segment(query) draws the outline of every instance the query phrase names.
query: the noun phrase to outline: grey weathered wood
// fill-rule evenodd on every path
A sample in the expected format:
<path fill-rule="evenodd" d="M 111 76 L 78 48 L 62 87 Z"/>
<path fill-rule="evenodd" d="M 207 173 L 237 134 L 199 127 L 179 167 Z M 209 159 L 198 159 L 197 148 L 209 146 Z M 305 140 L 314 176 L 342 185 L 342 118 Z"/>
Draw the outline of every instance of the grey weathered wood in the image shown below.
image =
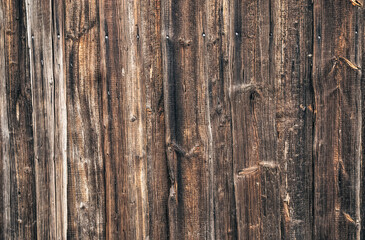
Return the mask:
<path fill-rule="evenodd" d="M 32 112 L 34 140 L 34 160 L 36 191 L 36 206 L 37 228 L 37 238 L 52 239 L 57 239 L 56 228 L 55 168 L 54 159 L 55 146 L 54 141 L 56 135 L 60 134 L 55 132 L 54 119 L 54 88 L 53 65 L 52 34 L 52 6 L 51 1 L 31 0 L 26 0 L 27 32 L 27 37 L 29 48 L 29 56 L 30 62 L 29 69 L 30 75 L 33 110 Z"/>
<path fill-rule="evenodd" d="M 55 154 L 54 158 L 55 164 L 55 180 L 56 214 L 56 229 L 57 239 L 67 239 L 67 173 L 67 103 L 66 77 L 65 56 L 65 49 L 64 6 L 62 0 L 55 0 L 52 5 L 53 25 L 52 35 L 53 47 L 53 58 L 54 66 L 53 70 L 54 82 L 54 88 L 55 94 L 54 98 L 55 124 Z"/>

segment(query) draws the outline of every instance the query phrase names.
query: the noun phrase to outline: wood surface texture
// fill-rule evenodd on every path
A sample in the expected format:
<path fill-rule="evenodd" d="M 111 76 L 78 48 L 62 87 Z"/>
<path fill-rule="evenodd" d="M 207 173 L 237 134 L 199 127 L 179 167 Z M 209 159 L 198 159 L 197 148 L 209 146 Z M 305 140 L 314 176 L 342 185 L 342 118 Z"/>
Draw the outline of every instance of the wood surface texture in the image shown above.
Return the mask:
<path fill-rule="evenodd" d="M 365 138 L 365 0 L 7 0 L 0 0 L 0 239 L 139 239 L 143 240 L 160 239 L 290 239 L 294 240 L 327 239 L 365 239 L 365 153 L 363 145 Z"/>

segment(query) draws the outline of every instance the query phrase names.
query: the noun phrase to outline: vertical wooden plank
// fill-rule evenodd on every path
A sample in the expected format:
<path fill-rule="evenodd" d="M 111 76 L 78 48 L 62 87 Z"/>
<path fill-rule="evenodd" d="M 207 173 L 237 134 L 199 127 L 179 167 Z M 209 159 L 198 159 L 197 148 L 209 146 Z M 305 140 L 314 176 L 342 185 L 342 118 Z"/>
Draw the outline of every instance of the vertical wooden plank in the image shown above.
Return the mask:
<path fill-rule="evenodd" d="M 277 20 L 280 15 L 276 1 L 244 0 L 244 1 L 231 1 L 230 35 L 230 44 L 229 61 L 231 74 L 230 79 L 230 96 L 232 116 L 233 136 L 233 153 L 234 181 L 236 201 L 238 239 L 280 239 L 280 211 L 279 178 L 276 143 L 277 139 L 275 121 L 275 97 L 274 93 L 276 73 L 275 63 L 278 57 L 277 51 L 278 37 Z M 253 168 L 260 168 L 257 174 L 249 174 Z M 261 181 L 256 180 L 259 173 Z M 240 177 L 243 173 L 244 177 Z"/>
<path fill-rule="evenodd" d="M 0 1 L 0 55 L 1 59 L 0 72 L 0 138 L 1 147 L 0 170 L 1 175 L 0 184 L 0 218 L 0 238 L 7 239 L 11 238 L 11 228 L 10 205 L 10 183 L 9 140 L 9 131 L 7 99 L 7 82 L 6 59 L 5 55 L 6 51 L 5 48 L 6 44 L 5 40 L 6 32 L 6 19 L 7 9 L 4 1 Z"/>
<path fill-rule="evenodd" d="M 175 92 L 175 86 L 173 76 L 173 64 L 172 57 L 173 59 L 172 43 L 170 40 L 170 36 L 172 33 L 172 17 L 171 8 L 172 0 L 167 0 L 165 1 L 161 1 L 161 32 L 163 73 L 163 91 L 164 109 L 165 131 L 165 144 L 167 144 L 166 154 L 169 179 L 169 183 L 168 212 L 168 228 L 169 239 L 177 239 L 178 233 L 178 222 L 177 213 L 178 198 L 177 194 L 178 190 L 177 161 L 177 151 L 174 150 L 172 143 L 176 143 L 176 137 L 175 104 L 174 100 Z"/>
<path fill-rule="evenodd" d="M 169 184 L 165 140 L 165 120 L 163 86 L 161 40 L 161 2 L 152 0 L 150 1 L 141 1 L 141 22 L 139 34 L 140 44 L 139 52 L 141 59 L 141 75 L 142 81 L 145 85 L 146 117 L 145 121 L 146 127 L 146 142 L 147 182 L 148 201 L 149 217 L 149 230 L 148 235 L 150 239 L 168 239 L 168 223 L 167 210 L 169 191 Z"/>
<path fill-rule="evenodd" d="M 100 34 L 101 84 L 100 93 L 102 97 L 102 117 L 103 129 L 102 133 L 103 147 L 102 151 L 105 163 L 105 186 L 106 230 L 106 239 L 117 239 L 118 237 L 122 239 L 134 238 L 129 232 L 132 228 L 133 219 L 129 216 L 132 214 L 128 209 L 130 202 L 128 198 L 128 175 L 128 166 L 125 160 L 125 154 L 124 152 L 126 131 L 124 127 L 124 119 L 123 103 L 124 97 L 122 85 L 122 73 L 126 71 L 122 69 L 121 60 L 121 52 L 126 50 L 119 45 L 119 35 L 120 19 L 118 14 L 120 11 L 120 3 L 114 1 L 99 1 L 100 25 Z M 128 221 L 123 221 L 123 219 L 128 219 Z"/>
<path fill-rule="evenodd" d="M 56 206 L 56 219 L 57 239 L 67 239 L 67 122 L 66 87 L 65 60 L 64 55 L 65 57 L 64 10 L 64 4 L 63 0 L 55 0 L 52 7 L 53 17 L 53 30 L 52 34 L 53 42 L 54 80 L 55 84 L 54 88 L 55 94 L 55 160 L 55 172 Z"/>
<path fill-rule="evenodd" d="M 143 4 L 139 1 L 100 1 L 100 8 L 101 50 L 103 115 L 104 133 L 103 131 L 106 180 L 106 188 L 107 238 L 113 239 L 118 237 L 125 239 L 146 239 L 150 231 L 149 220 L 149 208 L 147 182 L 148 172 L 147 165 L 146 144 L 147 140 L 146 133 L 147 106 L 145 78 L 143 64 L 144 57 L 143 46 L 143 41 L 148 41 L 148 36 L 141 32 L 144 27 L 144 22 L 142 16 L 147 16 Z"/>
<path fill-rule="evenodd" d="M 166 114 L 166 140 L 168 147 L 167 153 L 171 183 L 169 201 L 169 227 L 170 238 L 175 239 L 181 238 L 188 239 L 210 239 L 214 237 L 213 202 L 210 201 L 212 196 L 212 185 L 209 185 L 212 160 L 209 156 L 211 152 L 209 142 L 212 138 L 209 127 L 208 84 L 206 80 L 204 61 L 204 35 L 205 13 L 204 5 L 194 1 L 162 1 L 162 34 L 163 48 L 165 108 Z"/>
<path fill-rule="evenodd" d="M 30 54 L 30 70 L 31 88 L 33 108 L 33 121 L 35 165 L 36 193 L 37 238 L 46 239 L 56 239 L 56 233 L 55 180 L 54 151 L 55 147 L 54 140 L 55 135 L 54 120 L 54 88 L 53 65 L 52 32 L 52 8 L 51 1 L 33 0 L 26 0 L 26 7 L 28 42 Z"/>
<path fill-rule="evenodd" d="M 229 1 L 217 1 L 205 1 L 204 11 L 203 32 L 204 46 L 202 55 L 204 72 L 204 76 L 207 86 L 206 90 L 208 122 L 208 132 L 210 127 L 209 146 L 209 183 L 207 184 L 209 196 L 209 222 L 213 216 L 213 225 L 210 229 L 212 235 L 212 239 L 237 239 L 237 233 L 234 189 L 233 182 L 233 172 L 231 111 L 229 97 L 229 84 L 230 74 L 228 62 L 229 46 L 229 16 Z"/>
<path fill-rule="evenodd" d="M 3 187 L 1 193 L 3 197 L 2 203 L 3 209 L 3 228 L 0 232 L 3 234 L 2 238 L 7 239 L 29 239 L 36 238 L 36 229 L 35 202 L 36 204 L 34 169 L 33 165 L 34 157 L 33 141 L 32 118 L 32 107 L 31 90 L 28 67 L 29 67 L 29 58 L 26 40 L 26 29 L 27 23 L 25 13 L 25 4 L 21 1 L 2 1 L 1 6 L 3 15 L 1 31 L 4 35 L 1 36 L 2 47 L 0 47 L 2 51 L 1 55 L 3 58 L 1 62 L 2 69 L 1 80 L 1 126 L 2 146 L 2 152 L 1 156 L 3 169 L 2 178 Z"/>
<path fill-rule="evenodd" d="M 276 114 L 276 127 L 278 135 L 278 158 L 280 162 L 281 176 L 281 213 L 282 239 L 312 239 L 312 209 L 313 205 L 312 201 L 313 197 L 312 193 L 313 189 L 312 152 L 313 145 L 312 141 L 314 113 L 313 109 L 312 64 L 312 28 L 313 24 L 312 15 L 312 2 L 305 0 L 301 1 L 283 0 L 279 0 L 277 6 L 280 10 L 278 32 L 277 49 L 278 55 L 275 94 L 277 99 Z"/>
<path fill-rule="evenodd" d="M 99 1 L 68 1 L 64 2 L 66 20 L 64 34 L 59 32 L 60 39 L 65 39 L 65 55 L 67 86 L 67 131 L 68 185 L 67 189 L 68 211 L 68 227 L 67 234 L 68 238 L 85 239 L 83 238 L 100 239 L 105 238 L 105 200 L 104 177 L 104 158 L 102 154 L 103 145 L 101 117 L 102 119 L 101 92 L 100 53 L 99 8 Z"/>
<path fill-rule="evenodd" d="M 358 225 L 360 221 L 360 176 L 361 152 L 361 92 L 360 85 L 361 73 L 359 69 L 361 58 L 361 42 L 358 32 L 361 25 L 362 12 L 357 5 L 349 1 L 336 1 L 330 2 L 322 0 L 314 2 L 314 39 L 313 72 L 316 117 L 314 137 L 315 170 L 314 221 L 314 239 L 360 239 L 360 229 Z"/>

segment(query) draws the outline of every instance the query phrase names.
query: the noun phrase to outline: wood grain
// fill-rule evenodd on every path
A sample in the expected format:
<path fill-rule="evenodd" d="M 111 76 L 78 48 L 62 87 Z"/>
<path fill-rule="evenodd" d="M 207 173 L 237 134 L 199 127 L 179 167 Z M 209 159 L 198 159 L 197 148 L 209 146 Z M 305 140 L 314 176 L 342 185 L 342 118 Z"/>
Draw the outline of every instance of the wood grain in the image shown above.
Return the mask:
<path fill-rule="evenodd" d="M 312 154 L 313 144 L 313 123 L 314 119 L 313 104 L 312 67 L 313 52 L 312 43 L 313 19 L 312 21 L 313 5 L 310 1 L 289 1 L 278 1 L 281 12 L 277 30 L 277 50 L 275 92 L 277 104 L 276 111 L 276 128 L 278 135 L 278 150 L 277 154 L 281 172 L 281 213 L 282 239 L 311 239 L 313 222 L 312 210 L 313 206 L 313 158 Z"/>
<path fill-rule="evenodd" d="M 298 0 L 185 0 L 0 0 L 0 239 L 302 239 L 362 239 L 365 235 L 364 187 L 365 177 L 363 140 L 365 135 L 364 115 L 365 61 L 364 0 Z"/>
<path fill-rule="evenodd" d="M 354 67 L 360 64 L 360 48 L 358 32 L 359 22 L 362 15 L 360 10 L 349 2 L 336 1 L 330 4 L 326 1 L 316 1 L 314 5 L 314 30 L 313 81 L 315 101 L 314 150 L 314 239 L 360 239 L 360 228 L 357 224 L 360 220 L 360 191 L 361 141 L 361 90 L 360 86 L 361 72 Z"/>
<path fill-rule="evenodd" d="M 79 239 L 105 239 L 105 204 L 104 163 L 102 153 L 101 97 L 100 61 L 99 26 L 99 6 L 97 1 L 73 1 L 64 3 L 64 12 L 66 21 L 63 35 L 59 34 L 60 39 L 64 39 L 67 88 L 67 156 L 68 178 L 67 192 L 68 220 L 67 237 Z"/>
<path fill-rule="evenodd" d="M 33 110 L 32 112 L 34 140 L 34 162 L 36 189 L 36 206 L 37 228 L 37 238 L 57 239 L 56 229 L 55 168 L 54 158 L 55 148 L 54 140 L 56 134 L 54 123 L 55 118 L 54 107 L 54 88 L 53 65 L 52 36 L 52 6 L 51 1 L 31 0 L 26 1 L 27 30 L 30 62 L 29 69 L 30 75 Z"/>
<path fill-rule="evenodd" d="M 27 23 L 25 13 L 25 6 L 23 2 L 19 1 L 1 1 L 1 31 L 0 54 L 2 58 L 1 63 L 1 108 L 1 122 L 0 126 L 2 150 L 1 155 L 1 203 L 0 238 L 5 239 L 34 239 L 36 235 L 36 188 L 34 174 L 34 151 L 32 121 L 32 103 L 31 84 L 29 76 L 29 56 L 27 40 Z"/>
<path fill-rule="evenodd" d="M 277 152 L 277 132 L 275 122 L 275 113 L 276 103 L 274 94 L 276 73 L 275 66 L 277 56 L 276 45 L 278 40 L 277 29 L 277 9 L 273 8 L 274 1 L 260 1 L 247 0 L 243 1 L 232 1 L 230 7 L 232 12 L 230 22 L 230 45 L 229 60 L 231 76 L 230 83 L 230 95 L 232 118 L 234 180 L 235 185 L 238 237 L 240 239 L 280 239 L 280 206 L 279 183 Z M 240 173 L 245 174 L 250 168 L 260 168 L 257 174 L 249 174 L 244 177 L 240 177 Z M 243 197 L 251 195 L 255 190 L 260 193 L 249 197 Z M 248 205 L 246 201 L 253 203 Z M 260 167 L 266 165 L 271 167 Z M 244 210 L 246 208 L 252 210 Z"/>

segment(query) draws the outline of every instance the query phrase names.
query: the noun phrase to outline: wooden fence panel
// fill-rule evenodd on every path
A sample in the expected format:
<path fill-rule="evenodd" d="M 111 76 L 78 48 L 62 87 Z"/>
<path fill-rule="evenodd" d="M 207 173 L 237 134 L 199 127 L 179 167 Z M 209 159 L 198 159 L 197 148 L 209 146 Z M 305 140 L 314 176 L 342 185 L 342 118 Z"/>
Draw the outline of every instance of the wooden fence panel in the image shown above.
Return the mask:
<path fill-rule="evenodd" d="M 363 239 L 365 230 L 364 191 L 365 173 L 363 161 L 365 66 L 364 4 L 362 0 L 231 0 L 77 0 L 0 0 L 0 239 Z"/>

